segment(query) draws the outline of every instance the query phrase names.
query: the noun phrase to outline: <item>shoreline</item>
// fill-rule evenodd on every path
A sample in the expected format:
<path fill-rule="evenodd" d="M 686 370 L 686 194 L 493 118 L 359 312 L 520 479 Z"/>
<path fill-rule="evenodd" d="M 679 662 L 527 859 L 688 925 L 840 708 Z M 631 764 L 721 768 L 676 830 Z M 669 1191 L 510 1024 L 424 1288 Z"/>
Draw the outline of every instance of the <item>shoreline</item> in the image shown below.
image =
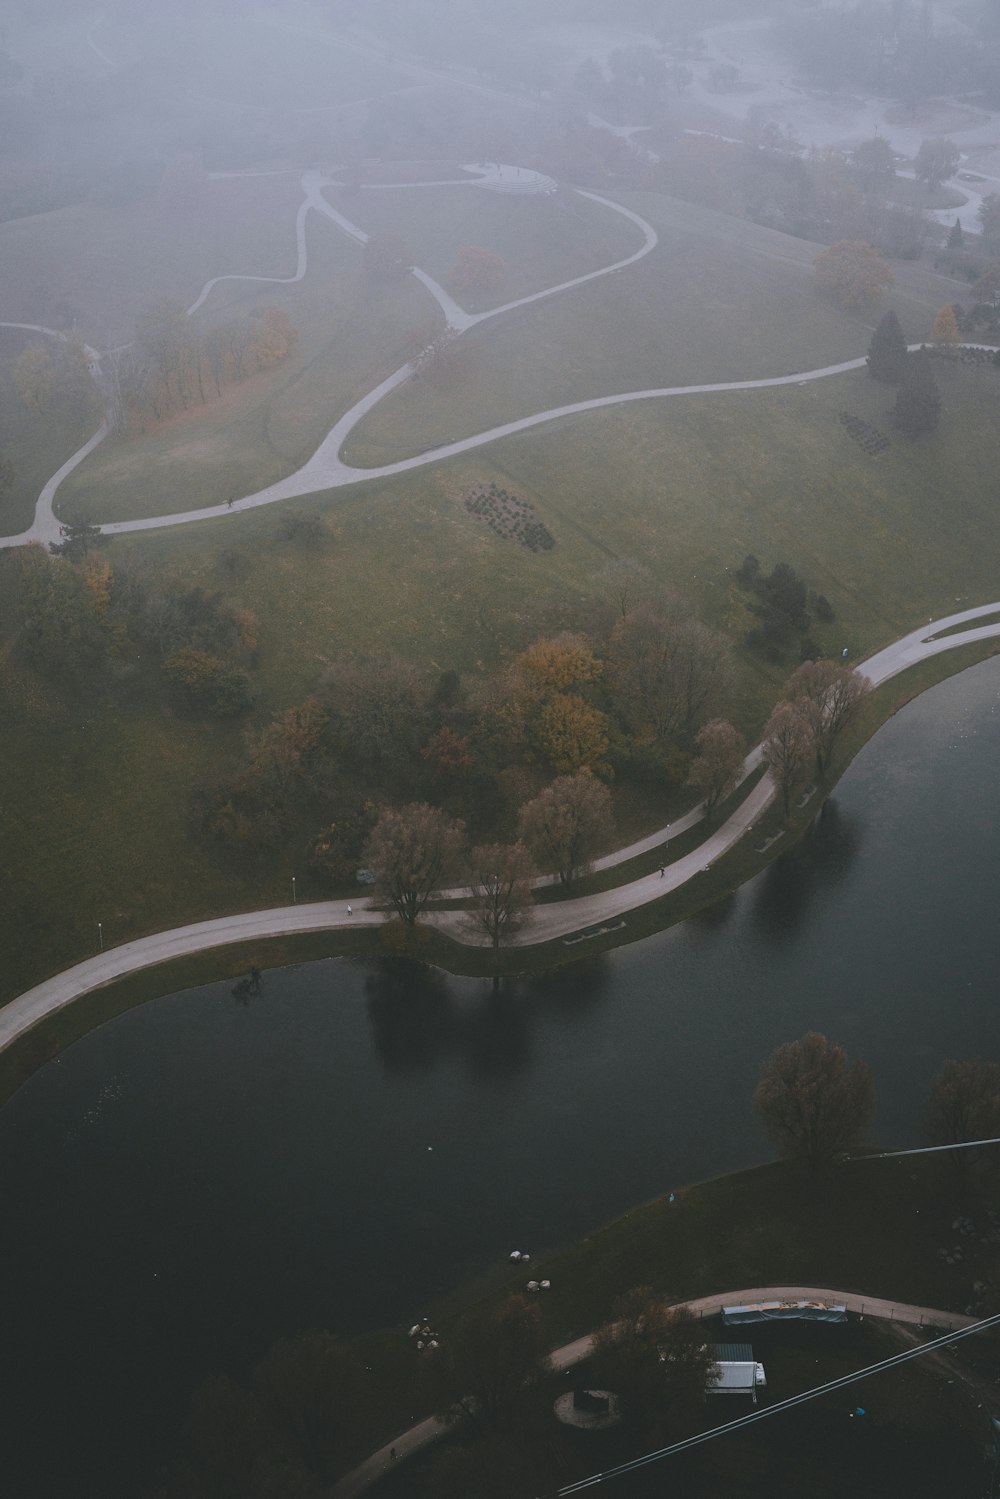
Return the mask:
<path fill-rule="evenodd" d="M 493 954 L 488 948 L 461 943 L 448 929 L 462 919 L 460 913 L 443 913 L 443 923 L 418 925 L 403 946 L 386 944 L 383 934 L 396 930 L 381 911 L 355 910 L 347 917 L 348 901 L 333 901 L 218 918 L 139 938 L 56 973 L 0 1008 L 0 1106 L 38 1069 L 86 1033 L 133 1007 L 174 992 L 244 975 L 251 966 L 272 969 L 330 958 L 402 958 L 436 967 L 455 977 L 512 979 L 565 966 L 664 931 L 734 893 L 803 838 L 857 754 L 902 707 L 929 688 L 1000 653 L 1000 622 L 971 637 L 946 633 L 946 621 L 925 630 L 939 646 L 928 656 L 888 673 L 869 696 L 866 711 L 840 749 L 828 780 L 758 847 L 753 846 L 768 830 L 766 805 L 709 865 L 703 864 L 706 839 L 675 863 L 693 861 L 697 871 L 662 894 L 656 872 L 648 872 L 585 899 L 604 901 L 618 893 L 625 916 L 610 914 L 588 942 L 578 940 L 591 922 L 569 922 L 566 931 Z M 633 859 L 658 870 L 658 845 Z M 535 909 L 557 915 L 575 903 L 561 900 Z M 640 885 L 653 892 L 630 904 L 628 893 Z M 996 615 L 998 605 L 971 612 Z M 161 943 L 161 955 L 149 954 L 153 941 Z M 124 955 L 131 965 L 113 972 Z M 912 671 L 921 670 L 921 680 L 912 686 Z"/>

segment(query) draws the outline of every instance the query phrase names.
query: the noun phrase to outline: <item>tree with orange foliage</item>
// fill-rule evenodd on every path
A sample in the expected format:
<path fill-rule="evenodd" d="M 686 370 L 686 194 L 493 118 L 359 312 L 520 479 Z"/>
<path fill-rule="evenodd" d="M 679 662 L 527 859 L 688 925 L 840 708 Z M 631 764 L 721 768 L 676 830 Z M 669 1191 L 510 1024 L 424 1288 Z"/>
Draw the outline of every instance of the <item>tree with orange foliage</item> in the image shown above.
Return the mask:
<path fill-rule="evenodd" d="M 846 310 L 862 309 L 878 300 L 883 291 L 894 284 L 895 278 L 892 271 L 875 248 L 867 242 L 844 240 L 834 244 L 814 258 L 817 284 Z"/>
<path fill-rule="evenodd" d="M 931 336 L 933 343 L 940 345 L 957 345 L 961 340 L 953 307 L 949 304 L 945 304 L 937 313 L 934 320 Z"/>

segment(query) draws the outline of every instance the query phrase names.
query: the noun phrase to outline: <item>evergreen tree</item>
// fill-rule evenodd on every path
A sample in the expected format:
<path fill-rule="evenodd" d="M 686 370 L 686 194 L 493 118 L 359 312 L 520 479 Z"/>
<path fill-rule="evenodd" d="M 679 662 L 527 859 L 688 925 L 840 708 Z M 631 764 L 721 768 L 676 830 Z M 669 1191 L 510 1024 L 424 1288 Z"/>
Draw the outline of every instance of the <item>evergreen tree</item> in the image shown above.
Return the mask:
<path fill-rule="evenodd" d="M 867 357 L 869 372 L 873 378 L 887 384 L 900 384 L 905 375 L 908 356 L 906 342 L 896 313 L 890 309 L 881 319 L 871 340 Z"/>
<path fill-rule="evenodd" d="M 947 248 L 952 249 L 964 249 L 965 245 L 964 234 L 959 218 L 958 220 L 957 216 L 955 222 L 949 234 L 947 241 Z"/>
<path fill-rule="evenodd" d="M 932 432 L 938 425 L 941 407 L 941 397 L 926 350 L 920 349 L 908 357 L 906 371 L 892 413 L 893 424 L 907 436 L 914 437 Z"/>

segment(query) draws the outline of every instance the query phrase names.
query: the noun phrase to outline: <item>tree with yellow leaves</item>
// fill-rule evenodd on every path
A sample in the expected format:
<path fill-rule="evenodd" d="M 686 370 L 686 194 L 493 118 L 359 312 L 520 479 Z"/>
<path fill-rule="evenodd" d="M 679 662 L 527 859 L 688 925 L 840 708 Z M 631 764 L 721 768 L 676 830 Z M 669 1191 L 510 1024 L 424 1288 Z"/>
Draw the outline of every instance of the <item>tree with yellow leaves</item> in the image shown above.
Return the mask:
<path fill-rule="evenodd" d="M 839 241 L 814 258 L 817 284 L 846 310 L 861 310 L 877 301 L 883 291 L 894 284 L 894 273 L 871 244 L 860 241 Z"/>
<path fill-rule="evenodd" d="M 960 341 L 960 336 L 953 307 L 946 303 L 937 313 L 933 324 L 931 336 L 933 343 L 944 346 L 957 345 Z"/>

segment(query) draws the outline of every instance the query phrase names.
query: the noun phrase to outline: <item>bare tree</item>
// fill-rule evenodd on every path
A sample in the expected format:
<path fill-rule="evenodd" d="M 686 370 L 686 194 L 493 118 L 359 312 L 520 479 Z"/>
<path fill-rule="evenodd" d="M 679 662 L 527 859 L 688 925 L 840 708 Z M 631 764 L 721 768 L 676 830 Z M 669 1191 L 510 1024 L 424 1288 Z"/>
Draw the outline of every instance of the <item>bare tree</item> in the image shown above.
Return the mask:
<path fill-rule="evenodd" d="M 630 610 L 617 627 L 612 647 L 612 669 L 614 685 L 625 716 L 637 728 L 661 739 L 676 733 L 692 733 L 707 716 L 731 679 L 729 650 L 717 634 L 693 618 L 679 618 L 665 606 L 640 605 Z"/>
<path fill-rule="evenodd" d="M 600 593 L 611 599 L 617 617 L 624 619 L 637 604 L 648 602 L 655 586 L 653 575 L 646 566 L 630 558 L 618 558 L 608 564 L 596 576 L 594 581 Z"/>
<path fill-rule="evenodd" d="M 874 1112 L 874 1088 L 870 1069 L 861 1062 L 849 1063 L 844 1049 L 821 1034 L 812 1031 L 802 1038 L 779 1047 L 764 1065 L 753 1101 L 754 1111 L 783 1155 L 804 1159 L 812 1170 L 858 1142 Z"/>
<path fill-rule="evenodd" d="M 813 743 L 811 727 L 799 705 L 788 701 L 777 704 L 765 727 L 763 743 L 763 758 L 782 797 L 783 811 L 786 821 L 789 815 L 791 793 L 800 780 Z"/>
<path fill-rule="evenodd" d="M 821 774 L 829 763 L 835 742 L 843 730 L 857 714 L 863 700 L 873 687 L 871 681 L 861 673 L 827 659 L 804 662 L 791 677 L 787 686 L 787 697 L 799 708 L 809 725 L 816 757 L 817 772 Z"/>
<path fill-rule="evenodd" d="M 537 873 L 533 860 L 522 843 L 509 845 L 487 845 L 474 848 L 470 859 L 472 903 L 470 925 L 477 931 L 485 934 L 495 953 L 529 921 L 532 902 L 532 885 Z"/>
<path fill-rule="evenodd" d="M 717 719 L 705 724 L 697 735 L 696 742 L 700 752 L 691 765 L 687 781 L 703 798 L 707 815 L 738 784 L 746 754 L 746 740 L 727 720 Z"/>
<path fill-rule="evenodd" d="M 451 1413 L 456 1404 L 489 1427 L 508 1430 L 526 1395 L 543 1372 L 545 1357 L 545 1335 L 539 1306 L 522 1295 L 515 1295 L 500 1303 L 491 1302 L 479 1305 L 459 1320 L 435 1354 L 432 1371 L 442 1405 Z"/>
<path fill-rule="evenodd" d="M 613 832 L 610 791 L 586 770 L 575 775 L 558 777 L 535 798 L 521 807 L 518 824 L 519 837 L 542 869 L 558 874 L 562 886 L 568 888 L 588 869 L 596 853 L 609 842 Z"/>
<path fill-rule="evenodd" d="M 930 1137 L 935 1144 L 961 1144 L 968 1141 L 1000 1136 L 1000 1063 L 977 1060 L 968 1061 L 947 1060 L 934 1082 L 928 1102 L 927 1120 Z M 964 1151 L 951 1156 L 955 1165 L 960 1168 L 970 1153 Z"/>
<path fill-rule="evenodd" d="M 655 1426 L 665 1415 L 670 1422 L 681 1426 L 698 1414 L 706 1390 L 718 1367 L 701 1323 L 686 1307 L 671 1308 L 648 1286 L 635 1287 L 614 1302 L 612 1322 L 598 1330 L 594 1340 L 593 1363 L 599 1381 L 620 1395 L 631 1417 Z"/>
<path fill-rule="evenodd" d="M 367 840 L 362 856 L 364 864 L 375 872 L 379 887 L 403 922 L 412 926 L 435 890 L 439 889 L 458 867 L 465 825 L 449 818 L 444 812 L 425 803 L 415 803 L 398 810 L 390 808 L 383 812 Z"/>

